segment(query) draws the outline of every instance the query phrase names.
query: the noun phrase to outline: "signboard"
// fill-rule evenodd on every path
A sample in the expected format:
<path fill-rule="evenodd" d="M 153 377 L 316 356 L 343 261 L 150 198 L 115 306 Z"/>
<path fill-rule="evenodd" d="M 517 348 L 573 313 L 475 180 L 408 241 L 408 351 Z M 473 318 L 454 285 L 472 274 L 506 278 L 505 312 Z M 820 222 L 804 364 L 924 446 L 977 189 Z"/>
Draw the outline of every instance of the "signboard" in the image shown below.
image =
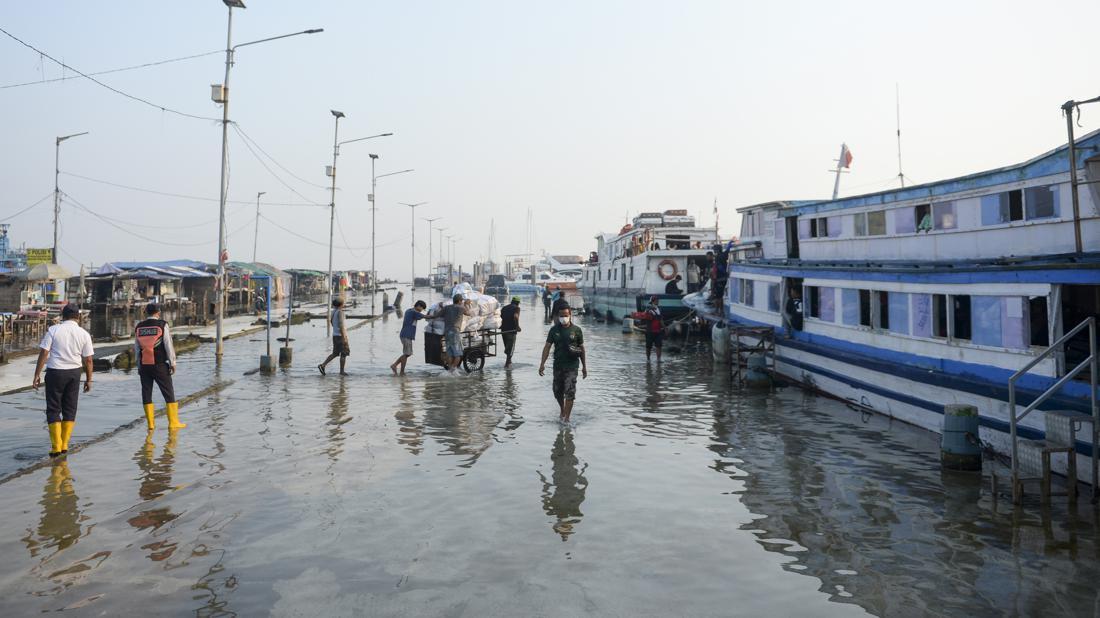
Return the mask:
<path fill-rule="evenodd" d="M 51 248 L 39 249 L 28 248 L 26 250 L 27 266 L 34 266 L 40 264 L 51 264 L 53 255 Z"/>

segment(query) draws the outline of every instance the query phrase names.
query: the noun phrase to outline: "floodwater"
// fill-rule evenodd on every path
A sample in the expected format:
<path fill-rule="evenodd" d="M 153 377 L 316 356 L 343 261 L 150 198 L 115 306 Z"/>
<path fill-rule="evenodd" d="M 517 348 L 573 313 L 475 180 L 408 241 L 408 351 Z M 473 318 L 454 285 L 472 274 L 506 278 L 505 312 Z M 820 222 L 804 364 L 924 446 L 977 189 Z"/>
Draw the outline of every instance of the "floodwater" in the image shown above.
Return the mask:
<path fill-rule="evenodd" d="M 0 485 L 0 614 L 21 615 L 60 610 L 83 614 L 567 616 L 892 615 L 1095 614 L 1099 571 L 1096 514 L 1086 500 L 1072 512 L 1057 497 L 1053 507 L 1015 510 L 978 476 L 940 474 L 936 436 L 791 388 L 761 393 L 731 392 L 724 371 L 713 368 L 703 343 L 668 352 L 662 365 L 646 365 L 640 338 L 583 318 L 591 375 L 579 384 L 573 427 L 558 426 L 549 378 L 536 375 L 545 330 L 539 306 L 526 307 L 514 369 L 490 358 L 483 373 L 451 378 L 424 364 L 420 342 L 406 378 L 393 378 L 386 367 L 399 351 L 395 318 L 351 331 L 350 377 L 319 376 L 313 366 L 326 354 L 323 325 L 294 327 L 294 368 L 270 376 L 242 374 L 256 365 L 262 341 L 230 340 L 220 371 L 206 346 L 180 364 L 181 395 L 225 379 L 236 383 L 180 409 L 188 428 L 172 436 L 161 426 L 148 441 L 144 428 L 125 429 L 58 462 Z M 103 375 L 92 396 L 83 398 L 77 434 L 88 436 L 139 417 L 135 377 Z M 34 393 L 4 398 L 3 415 L 40 413 Z M 46 445 L 39 418 L 40 441 L 4 451 L 36 453 Z"/>

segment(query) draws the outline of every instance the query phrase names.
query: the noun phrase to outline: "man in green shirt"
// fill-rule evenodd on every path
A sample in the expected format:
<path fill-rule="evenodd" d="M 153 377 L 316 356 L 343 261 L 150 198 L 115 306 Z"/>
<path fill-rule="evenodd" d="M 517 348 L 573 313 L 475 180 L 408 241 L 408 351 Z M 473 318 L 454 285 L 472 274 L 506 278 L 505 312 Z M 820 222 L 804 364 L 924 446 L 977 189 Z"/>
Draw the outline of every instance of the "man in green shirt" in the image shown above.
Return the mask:
<path fill-rule="evenodd" d="M 568 423 L 575 398 L 578 366 L 580 367 L 582 378 L 587 378 L 587 366 L 582 329 L 572 324 L 571 308 L 567 305 L 562 305 L 556 313 L 555 323 L 550 330 L 544 347 L 538 372 L 540 376 L 544 375 L 545 365 L 553 345 L 554 351 L 553 378 L 553 393 L 560 407 L 560 421 Z"/>

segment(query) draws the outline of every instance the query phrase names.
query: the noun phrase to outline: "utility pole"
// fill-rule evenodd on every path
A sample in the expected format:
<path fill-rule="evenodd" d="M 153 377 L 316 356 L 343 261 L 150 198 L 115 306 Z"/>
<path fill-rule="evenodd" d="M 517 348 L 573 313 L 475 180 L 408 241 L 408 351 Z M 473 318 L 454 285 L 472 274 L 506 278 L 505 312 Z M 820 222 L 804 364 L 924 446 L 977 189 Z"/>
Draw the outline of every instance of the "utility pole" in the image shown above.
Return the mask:
<path fill-rule="evenodd" d="M 415 276 L 415 208 L 427 204 L 427 202 L 414 203 L 416 204 L 402 203 L 400 204 L 410 207 L 411 215 L 411 254 L 410 253 L 411 260 L 410 264 L 411 272 L 411 288 L 415 289 L 416 285 Z"/>
<path fill-rule="evenodd" d="M 267 192 L 257 192 L 256 213 L 256 218 L 254 236 L 254 248 L 251 262 L 256 263 L 257 256 L 258 236 L 258 228 L 260 220 L 260 197 Z"/>
<path fill-rule="evenodd" d="M 58 231 L 61 227 L 62 211 L 62 191 L 57 184 L 57 178 L 61 173 L 62 142 L 69 139 L 69 137 L 77 137 L 81 135 L 88 135 L 87 130 L 83 133 L 74 133 L 71 135 L 65 135 L 59 136 L 54 144 L 54 254 L 51 260 L 51 264 L 57 264 L 57 240 L 59 237 Z"/>
<path fill-rule="evenodd" d="M 330 215 L 330 234 L 327 281 L 328 299 L 328 311 L 332 311 L 333 295 L 333 252 L 334 232 L 337 159 L 339 151 L 338 134 L 339 120 L 346 115 L 342 112 L 330 109 L 330 113 L 335 117 L 333 163 L 330 169 L 330 174 L 332 179 L 331 188 Z M 331 336 L 331 327 L 330 320 L 326 320 L 326 338 Z"/>
<path fill-rule="evenodd" d="M 432 268 L 432 243 L 431 234 L 433 230 L 432 224 L 434 221 L 442 219 L 442 217 L 436 217 L 434 218 L 425 218 L 423 219 L 429 223 L 429 232 L 428 237 L 429 241 L 428 264 L 428 275 L 429 289 L 433 286 L 435 277 Z"/>
<path fill-rule="evenodd" d="M 376 183 L 377 179 L 376 175 L 375 162 L 380 156 L 376 154 L 369 154 L 371 161 L 371 169 L 372 177 L 371 192 L 369 199 L 371 207 L 371 315 L 377 315 L 375 312 L 375 298 L 377 294 L 377 273 L 375 267 L 376 220 L 376 209 L 377 205 L 376 196 Z"/>
<path fill-rule="evenodd" d="M 217 303 L 216 326 L 216 361 L 220 363 L 223 353 L 223 325 L 226 299 L 227 297 L 225 263 L 227 258 L 226 250 L 225 214 L 227 197 L 228 139 L 228 131 L 230 70 L 233 64 L 232 29 L 232 16 L 235 2 L 225 2 L 228 10 L 227 27 L 227 36 L 224 80 L 220 89 L 220 97 L 223 109 L 219 203 L 219 231 L 217 265 Z M 244 8 L 243 1 L 235 4 L 240 8 Z"/>

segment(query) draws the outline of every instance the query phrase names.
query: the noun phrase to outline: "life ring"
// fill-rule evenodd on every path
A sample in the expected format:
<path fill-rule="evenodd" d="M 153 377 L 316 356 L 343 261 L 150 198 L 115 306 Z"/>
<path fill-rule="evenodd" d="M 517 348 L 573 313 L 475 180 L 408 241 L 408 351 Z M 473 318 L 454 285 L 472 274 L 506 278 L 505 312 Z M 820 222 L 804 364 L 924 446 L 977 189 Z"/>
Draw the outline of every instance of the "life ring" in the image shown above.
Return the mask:
<path fill-rule="evenodd" d="M 678 272 L 677 266 L 673 260 L 669 259 L 665 259 L 658 264 L 656 270 L 658 275 L 665 281 L 669 281 L 675 278 Z M 671 267 L 670 271 L 666 271 L 666 266 Z"/>

